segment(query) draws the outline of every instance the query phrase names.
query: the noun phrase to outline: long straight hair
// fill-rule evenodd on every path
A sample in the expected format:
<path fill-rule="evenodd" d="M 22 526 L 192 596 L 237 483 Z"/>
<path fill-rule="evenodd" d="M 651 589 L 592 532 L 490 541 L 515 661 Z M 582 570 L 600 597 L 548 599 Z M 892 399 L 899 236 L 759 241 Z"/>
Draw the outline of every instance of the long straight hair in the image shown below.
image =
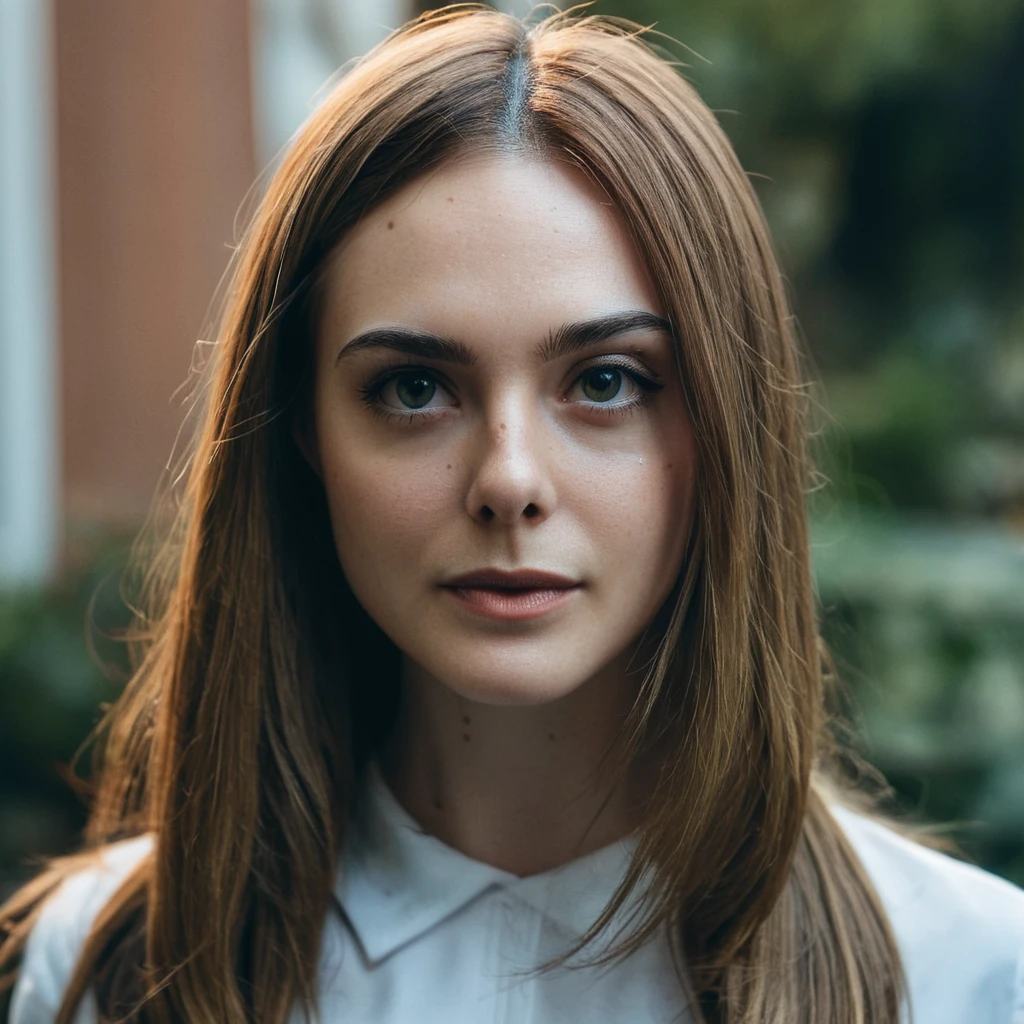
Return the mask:
<path fill-rule="evenodd" d="M 460 5 L 424 16 L 394 33 L 346 73 L 297 134 L 253 214 L 236 253 L 216 342 L 195 393 L 196 430 L 168 504 L 160 548 L 147 560 L 135 634 L 136 669 L 104 726 L 98 786 L 83 853 L 60 860 L 10 901 L 0 920 L 8 935 L 0 957 L 13 967 L 47 893 L 113 841 L 149 831 L 155 844 L 98 916 L 84 945 L 57 1020 L 66 1024 L 91 986 L 105 1015 L 154 1021 L 284 1022 L 296 1002 L 314 1014 L 318 952 L 356 783 L 394 715 L 397 653 L 355 601 L 337 562 L 322 485 L 296 450 L 291 427 L 309 393 L 318 275 L 339 238 L 367 209 L 430 168 L 472 151 L 508 152 L 573 164 L 603 189 L 620 213 L 676 327 L 678 363 L 698 445 L 697 496 L 685 567 L 638 701 L 625 726 L 629 754 L 657 750 L 661 769 L 630 872 L 584 943 L 590 943 L 644 878 L 647 911 L 617 956 L 667 926 L 699 1018 L 719 1024 L 897 1024 L 902 985 L 898 953 L 878 897 L 828 807 L 835 752 L 826 716 L 825 673 L 809 560 L 804 370 L 782 281 L 757 199 L 721 128 L 684 78 L 627 22 L 570 11 L 532 25 L 476 5 Z"/>

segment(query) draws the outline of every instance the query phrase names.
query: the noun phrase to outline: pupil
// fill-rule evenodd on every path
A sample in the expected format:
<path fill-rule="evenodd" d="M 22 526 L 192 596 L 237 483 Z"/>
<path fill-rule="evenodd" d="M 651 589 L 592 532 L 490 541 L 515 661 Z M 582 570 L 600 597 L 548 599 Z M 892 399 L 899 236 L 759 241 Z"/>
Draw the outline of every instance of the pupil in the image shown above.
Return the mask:
<path fill-rule="evenodd" d="M 431 379 L 423 375 L 408 374 L 399 378 L 396 383 L 396 393 L 401 402 L 410 408 L 420 408 L 427 404 L 433 396 L 436 390 L 436 383 Z"/>
<path fill-rule="evenodd" d="M 587 397 L 593 401 L 601 402 L 609 401 L 617 395 L 621 386 L 621 372 L 612 368 L 599 368 L 587 371 L 582 381 L 582 388 Z"/>

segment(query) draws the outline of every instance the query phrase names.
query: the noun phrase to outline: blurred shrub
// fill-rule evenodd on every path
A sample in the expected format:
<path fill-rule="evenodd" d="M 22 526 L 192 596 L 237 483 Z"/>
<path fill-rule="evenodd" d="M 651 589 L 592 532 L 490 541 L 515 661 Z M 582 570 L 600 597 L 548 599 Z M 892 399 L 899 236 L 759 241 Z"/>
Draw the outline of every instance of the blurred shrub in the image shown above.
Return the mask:
<path fill-rule="evenodd" d="M 129 615 L 116 590 L 126 555 L 125 545 L 110 541 L 98 551 L 86 552 L 58 585 L 48 590 L 0 592 L 0 855 L 0 879 L 14 880 L 30 873 L 25 856 L 66 852 L 84 823 L 84 803 L 69 775 L 72 761 L 100 717 L 102 706 L 114 698 L 125 678 L 126 663 L 122 647 L 110 637 L 127 624 Z M 88 758 L 81 767 L 88 775 Z"/>
<path fill-rule="evenodd" d="M 864 752 L 894 786 L 904 807 L 921 820 L 950 823 L 962 849 L 983 865 L 1024 885 L 1024 544 L 1004 532 L 988 528 L 956 528 L 936 523 L 913 523 L 863 511 L 851 518 L 839 513 L 815 529 L 814 555 L 820 595 L 826 612 L 823 631 L 838 661 L 839 673 L 850 699 L 846 713 L 859 726 Z"/>

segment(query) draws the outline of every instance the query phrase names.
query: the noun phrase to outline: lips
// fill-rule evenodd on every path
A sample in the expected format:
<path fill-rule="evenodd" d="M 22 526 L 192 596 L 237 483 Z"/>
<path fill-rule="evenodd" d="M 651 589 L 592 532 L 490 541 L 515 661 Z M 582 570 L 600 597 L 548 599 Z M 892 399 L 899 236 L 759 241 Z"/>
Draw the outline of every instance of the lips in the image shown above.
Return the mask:
<path fill-rule="evenodd" d="M 443 582 L 442 587 L 461 608 L 479 618 L 515 623 L 540 620 L 571 603 L 583 584 L 579 581 L 559 574 L 533 569 L 511 571 L 489 568 L 459 575 Z"/>
<path fill-rule="evenodd" d="M 447 580 L 441 585 L 450 588 L 480 588 L 506 590 L 570 589 L 580 585 L 579 581 L 557 574 L 540 570 L 528 569 L 509 571 L 491 568 L 470 572 Z"/>

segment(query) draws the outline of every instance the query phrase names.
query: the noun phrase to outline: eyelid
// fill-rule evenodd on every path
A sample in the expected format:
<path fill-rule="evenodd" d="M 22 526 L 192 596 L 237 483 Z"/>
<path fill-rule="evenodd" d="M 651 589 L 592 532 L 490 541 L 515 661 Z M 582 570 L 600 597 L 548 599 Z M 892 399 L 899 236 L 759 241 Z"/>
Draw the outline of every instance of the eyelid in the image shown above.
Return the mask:
<path fill-rule="evenodd" d="M 394 363 L 382 368 L 368 381 L 358 386 L 359 397 L 373 417 L 393 422 L 401 422 L 408 426 L 428 421 L 444 415 L 453 405 L 420 409 L 391 406 L 382 400 L 382 392 L 393 380 L 403 374 L 420 372 L 431 376 L 437 383 L 457 404 L 457 400 L 443 375 L 429 368 L 410 362 Z"/>
<path fill-rule="evenodd" d="M 431 367 L 415 362 L 392 363 L 379 369 L 370 379 L 358 387 L 359 393 L 364 399 L 379 395 L 380 391 L 393 379 L 403 374 L 413 372 L 421 372 L 428 375 L 438 383 L 452 398 L 456 398 L 455 389 L 448 379 L 445 374 Z"/>
<path fill-rule="evenodd" d="M 581 364 L 577 364 L 571 372 L 570 388 L 576 384 L 584 373 L 592 369 L 606 367 L 622 370 L 628 373 L 638 385 L 653 391 L 661 390 L 664 386 L 663 378 L 658 372 L 637 358 L 619 353 L 610 353 L 605 355 L 595 356 Z"/>

